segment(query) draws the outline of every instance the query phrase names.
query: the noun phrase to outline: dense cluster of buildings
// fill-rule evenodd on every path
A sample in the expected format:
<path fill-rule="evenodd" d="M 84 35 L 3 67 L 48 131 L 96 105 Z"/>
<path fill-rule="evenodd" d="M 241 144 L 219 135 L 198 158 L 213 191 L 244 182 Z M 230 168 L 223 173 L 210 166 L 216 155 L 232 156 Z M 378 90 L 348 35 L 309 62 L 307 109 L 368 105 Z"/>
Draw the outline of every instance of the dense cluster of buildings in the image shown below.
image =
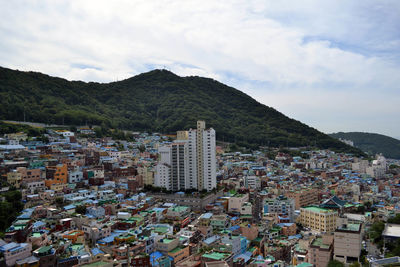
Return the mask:
<path fill-rule="evenodd" d="M 196 129 L 178 132 L 176 137 L 133 132 L 136 141 L 113 140 L 109 138 L 94 138 L 90 129 L 78 129 L 77 132 L 48 130 L 49 143 L 44 143 L 22 133 L 8 134 L 0 138 L 0 173 L 2 181 L 1 194 L 17 189 L 21 192 L 24 209 L 5 231 L 0 243 L 0 265 L 11 266 L 129 266 L 191 267 L 218 266 L 242 267 L 327 266 L 329 261 L 336 260 L 348 265 L 362 261 L 368 229 L 374 221 L 386 221 L 400 212 L 400 176 L 389 171 L 389 165 L 395 163 L 379 155 L 373 162 L 326 150 L 311 151 L 294 149 L 273 154 L 257 151 L 248 154 L 228 151 L 216 145 L 214 129 L 206 129 L 204 122 L 198 121 Z M 383 234 L 387 243 L 400 239 L 400 225 L 387 224 Z M 372 260 L 371 265 L 385 265 L 378 260 Z M 8 201 L 2 195 L 2 203 Z M 398 259 L 385 260 L 393 263 Z"/>

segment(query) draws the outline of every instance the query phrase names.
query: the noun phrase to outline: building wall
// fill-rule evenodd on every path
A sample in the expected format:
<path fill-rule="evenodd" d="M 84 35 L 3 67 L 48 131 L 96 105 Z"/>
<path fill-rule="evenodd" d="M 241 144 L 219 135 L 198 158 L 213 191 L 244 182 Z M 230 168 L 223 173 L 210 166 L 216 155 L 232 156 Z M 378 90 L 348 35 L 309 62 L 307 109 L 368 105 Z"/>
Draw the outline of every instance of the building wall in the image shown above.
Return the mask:
<path fill-rule="evenodd" d="M 212 128 L 205 130 L 205 121 L 198 121 L 197 129 L 188 131 L 178 132 L 178 138 L 184 138 L 173 143 L 159 148 L 160 159 L 156 167 L 156 172 L 154 182 L 155 185 L 171 190 L 176 191 L 188 189 L 197 189 L 200 191 L 204 189 L 209 191 L 216 187 L 216 157 L 215 132 Z"/>
<path fill-rule="evenodd" d="M 187 258 L 190 254 L 189 246 L 187 246 L 174 253 L 169 252 L 168 255 L 174 258 L 174 263 L 176 263 L 184 259 L 185 258 Z"/>
<path fill-rule="evenodd" d="M 202 159 L 203 167 L 203 188 L 210 192 L 214 188 L 216 188 L 216 153 L 215 130 L 211 128 L 203 131 L 203 161 Z"/>
<path fill-rule="evenodd" d="M 163 146 L 159 148 L 160 159 L 156 167 L 155 181 L 154 182 L 155 186 L 165 188 L 168 190 L 171 190 L 171 171 L 172 159 L 171 155 L 172 151 L 170 146 Z"/>
<path fill-rule="evenodd" d="M 56 166 L 51 166 L 47 167 L 46 174 L 46 178 L 45 183 L 46 187 L 50 187 L 55 184 L 67 184 L 68 174 L 67 164 L 60 164 Z"/>
<path fill-rule="evenodd" d="M 230 197 L 228 203 L 228 211 L 231 212 L 240 212 L 241 210 L 242 205 L 249 200 L 248 194 L 244 194 L 240 196 L 238 196 Z"/>
<path fill-rule="evenodd" d="M 285 195 L 289 198 L 291 198 L 295 200 L 295 209 L 298 210 L 302 207 L 308 206 L 314 204 L 318 204 L 318 190 L 316 189 L 303 189 L 305 190 L 297 191 L 287 191 Z"/>
<path fill-rule="evenodd" d="M 21 176 L 21 174 L 15 171 L 7 173 L 7 182 L 13 186 L 15 186 L 17 189 L 20 188 L 22 179 Z"/>
<path fill-rule="evenodd" d="M 286 198 L 281 198 L 283 199 L 276 198 L 278 199 L 265 199 L 264 202 L 264 208 L 263 212 L 266 213 L 275 213 L 279 215 L 287 215 L 292 223 L 294 219 L 295 203 L 294 199 Z"/>
<path fill-rule="evenodd" d="M 362 237 L 361 233 L 344 232 L 336 230 L 334 234 L 334 247 L 335 259 L 345 263 L 349 263 L 348 257 L 357 258 L 358 260 L 361 252 L 361 248 Z"/>
<path fill-rule="evenodd" d="M 322 232 L 327 232 L 327 233 L 335 231 L 336 227 L 336 220 L 338 216 L 337 211 L 327 210 L 319 208 L 313 209 L 315 208 L 301 208 L 300 213 L 299 222 L 304 226 Z"/>
<path fill-rule="evenodd" d="M 14 266 L 17 260 L 26 258 L 30 256 L 32 248 L 30 243 L 23 243 L 24 246 L 19 246 L 19 248 L 12 251 L 5 251 L 4 254 L 5 259 L 7 267 L 8 266 Z"/>
<path fill-rule="evenodd" d="M 309 251 L 308 256 L 309 254 L 309 258 L 308 262 L 312 264 L 316 267 L 327 267 L 329 262 L 332 255 L 332 251 L 330 250 L 322 250 L 315 248 L 311 248 Z"/>

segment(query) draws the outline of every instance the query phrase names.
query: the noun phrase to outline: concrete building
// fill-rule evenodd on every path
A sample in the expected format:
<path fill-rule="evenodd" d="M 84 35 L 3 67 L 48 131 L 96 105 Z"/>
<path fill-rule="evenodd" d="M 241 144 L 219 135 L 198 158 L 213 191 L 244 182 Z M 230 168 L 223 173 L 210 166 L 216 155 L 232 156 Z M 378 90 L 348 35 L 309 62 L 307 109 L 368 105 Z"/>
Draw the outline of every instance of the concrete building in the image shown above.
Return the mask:
<path fill-rule="evenodd" d="M 12 172 L 7 173 L 7 182 L 11 185 L 18 189 L 20 188 L 22 180 L 21 173 L 20 173 L 16 171 L 12 171 Z"/>
<path fill-rule="evenodd" d="M 229 198 L 228 203 L 228 212 L 235 212 L 240 213 L 242 207 L 244 203 L 249 201 L 249 197 L 248 194 L 237 194 Z"/>
<path fill-rule="evenodd" d="M 287 197 L 295 200 L 295 209 L 298 210 L 302 207 L 309 206 L 309 205 L 318 204 L 318 189 L 309 188 L 307 189 L 295 190 L 287 191 L 285 194 L 286 198 Z"/>
<path fill-rule="evenodd" d="M 161 252 L 168 252 L 176 248 L 179 244 L 179 240 L 178 238 L 170 237 L 166 237 L 168 238 L 163 238 L 156 241 L 155 244 L 155 249 Z"/>
<path fill-rule="evenodd" d="M 78 169 L 76 169 L 74 170 L 70 172 L 69 171 L 68 178 L 68 182 L 70 183 L 74 183 L 81 182 L 83 179 L 83 172 Z"/>
<path fill-rule="evenodd" d="M 389 242 L 394 241 L 400 239 L 400 224 L 385 223 L 385 228 L 382 234 L 383 238 L 384 236 L 385 241 Z"/>
<path fill-rule="evenodd" d="M 67 165 L 65 164 L 59 164 L 55 166 L 48 166 L 46 169 L 46 178 L 45 183 L 46 187 L 51 188 L 52 185 L 61 184 L 67 184 L 68 172 Z"/>
<path fill-rule="evenodd" d="M 216 135 L 214 129 L 205 129 L 205 121 L 197 121 L 197 129 L 190 129 L 187 134 L 188 138 L 189 167 L 189 173 L 188 180 L 189 188 L 196 188 L 200 191 L 204 189 L 209 191 L 216 187 L 216 146 L 215 139 Z"/>
<path fill-rule="evenodd" d="M 270 199 L 268 198 L 264 199 L 263 212 L 265 214 L 276 214 L 280 216 L 287 216 L 290 220 L 290 222 L 293 222 L 294 218 L 295 206 L 295 200 L 282 196 L 280 196 L 274 199 Z"/>
<path fill-rule="evenodd" d="M 11 242 L 0 247 L 0 252 L 3 253 L 5 260 L 6 265 L 9 266 L 14 266 L 17 260 L 23 259 L 28 257 L 32 255 L 31 254 L 32 247 L 30 243 L 17 243 Z"/>
<path fill-rule="evenodd" d="M 362 246 L 362 224 L 343 224 L 335 230 L 334 235 L 334 259 L 342 262 L 348 264 L 348 263 L 359 262 Z"/>
<path fill-rule="evenodd" d="M 205 121 L 197 121 L 197 129 L 191 129 L 188 131 L 181 131 L 177 132 L 178 140 L 171 144 L 159 147 L 160 159 L 156 167 L 156 172 L 154 180 L 155 186 L 166 188 L 168 190 L 176 191 L 188 189 L 206 190 L 209 191 L 216 187 L 216 156 L 215 129 L 205 129 Z"/>
<path fill-rule="evenodd" d="M 329 235 L 329 236 L 316 237 L 311 243 L 309 247 L 308 254 L 308 262 L 314 266 L 317 267 L 326 267 L 332 256 L 333 250 L 333 236 Z"/>
<path fill-rule="evenodd" d="M 256 176 L 252 170 L 251 173 L 250 173 L 244 177 L 245 188 L 260 189 L 261 187 L 261 182 L 260 177 Z"/>
<path fill-rule="evenodd" d="M 188 175 L 188 162 L 187 141 L 178 141 L 173 143 L 159 148 L 160 159 L 156 167 L 155 186 L 166 188 L 167 190 L 176 191 L 184 190 L 189 188 L 186 182 Z"/>
<path fill-rule="evenodd" d="M 329 233 L 335 231 L 336 227 L 336 221 L 338 216 L 338 212 L 333 210 L 326 209 L 313 206 L 302 208 L 300 210 L 300 215 L 298 219 L 300 224 L 301 224 L 305 227 L 309 227 L 313 230 Z"/>

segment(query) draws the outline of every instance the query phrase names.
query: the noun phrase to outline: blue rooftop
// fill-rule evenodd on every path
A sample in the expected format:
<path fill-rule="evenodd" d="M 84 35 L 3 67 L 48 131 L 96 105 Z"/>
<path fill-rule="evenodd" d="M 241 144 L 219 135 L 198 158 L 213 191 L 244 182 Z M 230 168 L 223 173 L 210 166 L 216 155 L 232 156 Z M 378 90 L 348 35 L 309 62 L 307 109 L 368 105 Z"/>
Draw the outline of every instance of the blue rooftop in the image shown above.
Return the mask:
<path fill-rule="evenodd" d="M 104 252 L 97 248 L 93 248 L 91 251 L 92 255 L 95 256 L 99 254 L 104 254 Z"/>

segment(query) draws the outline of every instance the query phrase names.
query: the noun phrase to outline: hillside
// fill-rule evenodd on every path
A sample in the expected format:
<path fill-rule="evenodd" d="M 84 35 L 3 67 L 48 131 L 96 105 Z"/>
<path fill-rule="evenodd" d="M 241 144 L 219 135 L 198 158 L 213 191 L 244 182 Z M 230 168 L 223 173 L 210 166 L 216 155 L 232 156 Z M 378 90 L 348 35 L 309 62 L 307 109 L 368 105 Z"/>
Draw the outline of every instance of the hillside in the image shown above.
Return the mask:
<path fill-rule="evenodd" d="M 382 153 L 386 157 L 396 159 L 400 159 L 400 140 L 387 136 L 379 134 L 374 133 L 356 132 L 346 132 L 348 133 L 341 132 L 329 134 L 331 136 L 338 139 L 340 138 L 350 140 L 354 142 L 354 146 L 371 155 L 375 155 L 377 153 Z"/>
<path fill-rule="evenodd" d="M 34 72 L 22 72 L 0 67 L 0 119 L 23 120 L 31 121 L 48 123 L 80 125 L 87 124 L 100 125 L 104 127 L 168 133 L 197 126 L 195 121 L 202 119 L 206 121 L 208 126 L 215 128 L 219 140 L 235 142 L 240 145 L 301 146 L 315 146 L 360 154 L 359 150 L 346 145 L 298 121 L 291 119 L 272 108 L 261 104 L 242 92 L 211 79 L 198 77 L 180 77 L 166 70 L 156 70 L 141 74 L 122 81 L 102 84 L 92 82 L 70 81 Z"/>

